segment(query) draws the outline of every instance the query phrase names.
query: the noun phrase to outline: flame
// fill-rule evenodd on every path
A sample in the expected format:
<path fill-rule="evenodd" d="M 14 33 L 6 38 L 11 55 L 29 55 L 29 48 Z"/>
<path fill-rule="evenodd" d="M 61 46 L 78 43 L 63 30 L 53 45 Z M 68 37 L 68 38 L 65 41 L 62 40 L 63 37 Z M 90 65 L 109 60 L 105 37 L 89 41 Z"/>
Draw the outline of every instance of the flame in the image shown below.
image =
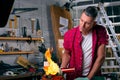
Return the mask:
<path fill-rule="evenodd" d="M 51 56 L 50 49 L 46 49 L 48 50 L 45 52 L 45 58 L 48 60 L 46 61 L 50 64 L 48 66 L 44 66 L 44 70 L 46 75 L 55 75 L 60 72 L 59 67 L 53 60 L 52 62 Z"/>

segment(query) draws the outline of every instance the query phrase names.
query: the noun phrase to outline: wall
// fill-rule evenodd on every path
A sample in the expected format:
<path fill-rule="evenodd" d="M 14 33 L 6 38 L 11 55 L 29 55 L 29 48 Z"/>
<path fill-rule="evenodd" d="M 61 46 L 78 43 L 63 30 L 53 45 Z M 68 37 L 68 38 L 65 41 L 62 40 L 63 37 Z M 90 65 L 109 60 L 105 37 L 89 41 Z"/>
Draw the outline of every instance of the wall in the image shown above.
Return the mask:
<path fill-rule="evenodd" d="M 18 28 L 16 33 L 18 33 L 17 36 L 21 36 L 22 32 L 21 34 L 21 28 L 25 26 L 26 28 L 27 26 L 27 35 L 31 35 L 32 37 L 36 37 L 35 31 L 34 33 L 31 33 L 31 19 L 35 18 L 33 19 L 39 19 L 39 23 L 42 31 L 42 36 L 44 37 L 45 41 L 46 48 L 53 47 L 55 47 L 54 41 L 53 37 L 54 38 L 52 30 L 52 26 L 50 12 L 50 5 L 54 5 L 53 4 L 62 6 L 64 4 L 64 0 L 58 1 L 60 0 L 15 0 L 13 7 L 13 9 L 16 8 L 38 8 L 38 10 L 26 12 L 19 13 L 15 14 L 11 14 L 7 23 L 5 27 L 4 28 L 0 28 L 0 34 L 2 34 L 9 30 L 9 20 L 15 17 L 14 16 L 14 15 L 18 15 L 21 17 L 17 18 L 18 22 Z M 37 46 L 41 44 L 38 42 L 33 42 L 30 44 L 29 44 L 25 41 L 0 41 L 0 44 L 5 44 L 7 42 L 9 45 L 10 46 L 18 47 L 19 48 L 26 51 L 26 50 L 30 50 L 31 49 L 35 51 L 35 53 L 34 54 L 26 55 L 22 55 L 23 56 L 29 60 L 30 61 L 34 62 L 35 60 L 35 56 L 36 54 L 41 55 L 43 55 L 38 51 L 38 47 Z M 1 55 L 0 56 L 0 60 L 2 60 L 6 63 L 13 65 L 17 64 L 16 63 L 16 58 L 21 55 Z M 36 20 L 35 21 L 34 28 L 36 25 Z"/>

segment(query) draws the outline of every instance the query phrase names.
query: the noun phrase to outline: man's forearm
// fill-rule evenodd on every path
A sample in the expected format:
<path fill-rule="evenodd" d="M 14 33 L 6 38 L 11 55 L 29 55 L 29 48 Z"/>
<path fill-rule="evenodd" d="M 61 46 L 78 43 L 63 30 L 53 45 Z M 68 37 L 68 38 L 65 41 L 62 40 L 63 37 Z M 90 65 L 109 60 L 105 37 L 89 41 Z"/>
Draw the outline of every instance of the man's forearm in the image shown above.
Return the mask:
<path fill-rule="evenodd" d="M 101 44 L 98 49 L 97 53 L 97 57 L 95 63 L 94 63 L 92 68 L 90 72 L 87 77 L 90 79 L 93 77 L 100 68 L 103 63 L 105 59 L 106 54 L 105 53 L 105 45 L 103 44 Z"/>
<path fill-rule="evenodd" d="M 63 68 L 67 68 L 68 62 L 69 64 L 70 56 L 70 55 L 66 53 L 65 52 L 62 56 L 62 60 L 61 67 Z"/>
<path fill-rule="evenodd" d="M 91 80 L 92 78 L 101 67 L 101 66 L 103 63 L 105 59 L 105 57 L 103 57 L 96 59 L 96 60 L 88 76 L 87 77 Z"/>

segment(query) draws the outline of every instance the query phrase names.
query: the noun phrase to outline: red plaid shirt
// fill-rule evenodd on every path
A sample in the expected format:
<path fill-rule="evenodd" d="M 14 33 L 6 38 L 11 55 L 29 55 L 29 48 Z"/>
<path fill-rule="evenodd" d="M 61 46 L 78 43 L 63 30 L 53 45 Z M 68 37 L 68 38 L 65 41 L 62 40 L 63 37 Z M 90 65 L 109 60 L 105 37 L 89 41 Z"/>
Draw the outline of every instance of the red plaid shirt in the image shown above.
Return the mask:
<path fill-rule="evenodd" d="M 64 42 L 63 44 L 65 49 L 70 51 L 71 53 L 70 52 L 71 57 L 69 65 L 69 68 L 75 67 L 75 72 L 71 73 L 68 73 L 67 76 L 67 80 L 73 80 L 74 78 L 82 76 L 82 69 L 83 57 L 81 44 L 83 37 L 82 39 L 82 35 L 79 29 L 79 25 L 78 27 L 72 29 L 66 32 L 64 36 Z M 93 27 L 92 36 L 93 41 L 92 46 L 92 65 L 94 64 L 96 58 L 97 48 L 98 48 L 100 44 L 108 44 L 108 36 L 106 32 L 105 28 L 99 25 L 97 25 Z M 92 68 L 92 66 L 90 67 Z"/>

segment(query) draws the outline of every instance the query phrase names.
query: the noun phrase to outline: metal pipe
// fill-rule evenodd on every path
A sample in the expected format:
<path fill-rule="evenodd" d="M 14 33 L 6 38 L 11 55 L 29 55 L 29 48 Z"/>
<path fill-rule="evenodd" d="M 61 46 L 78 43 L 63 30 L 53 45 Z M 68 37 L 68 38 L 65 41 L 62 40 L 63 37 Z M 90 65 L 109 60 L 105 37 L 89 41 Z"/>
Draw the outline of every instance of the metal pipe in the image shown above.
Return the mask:
<path fill-rule="evenodd" d="M 116 6 L 120 5 L 120 1 L 116 1 L 112 2 L 106 2 L 104 3 L 104 7 L 112 6 Z M 90 4 L 88 5 L 76 6 L 72 8 L 74 9 L 84 9 L 89 6 L 96 6 L 97 8 L 98 4 L 98 3 L 94 4 Z"/>

